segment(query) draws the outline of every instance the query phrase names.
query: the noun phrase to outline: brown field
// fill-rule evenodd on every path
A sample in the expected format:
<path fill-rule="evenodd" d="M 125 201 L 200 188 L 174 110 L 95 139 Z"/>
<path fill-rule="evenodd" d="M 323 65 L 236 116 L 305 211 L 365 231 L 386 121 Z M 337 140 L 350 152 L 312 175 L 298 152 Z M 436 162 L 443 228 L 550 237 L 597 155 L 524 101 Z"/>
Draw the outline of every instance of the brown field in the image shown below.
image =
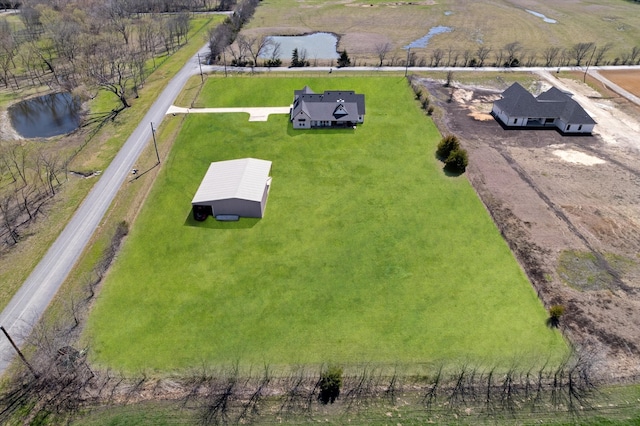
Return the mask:
<path fill-rule="evenodd" d="M 615 70 L 613 71 L 600 71 L 600 74 L 619 86 L 633 94 L 640 97 L 640 70 Z"/>
<path fill-rule="evenodd" d="M 477 2 L 463 0 L 386 2 L 378 0 L 361 1 L 353 0 L 328 1 L 312 0 L 264 0 L 253 18 L 242 32 L 246 35 L 293 35 L 322 31 L 336 33 L 340 38 L 338 50 L 346 49 L 357 65 L 375 65 L 377 61 L 376 46 L 388 42 L 393 46 L 384 63 L 403 63 L 407 54 L 403 47 L 428 33 L 430 28 L 441 25 L 451 27 L 454 31 L 433 37 L 427 47 L 412 49 L 417 61 L 424 60 L 428 66 L 432 51 L 439 48 L 445 51 L 445 61 L 457 59 L 459 65 L 465 50 L 475 53 L 480 46 L 493 48 L 488 62 L 495 61 L 494 54 L 512 42 L 520 42 L 523 48 L 519 55 L 522 61 L 533 55 L 541 62 L 544 49 L 551 46 L 567 49 L 580 42 L 596 42 L 599 47 L 611 42 L 612 47 L 605 59 L 611 61 L 622 56 L 634 46 L 640 46 L 640 33 L 634 29 L 640 28 L 640 4 L 616 0 L 604 0 L 595 5 L 592 1 L 578 0 L 555 2 L 536 0 L 496 0 Z M 548 23 L 526 11 L 534 11 L 556 20 L 557 24 Z"/>

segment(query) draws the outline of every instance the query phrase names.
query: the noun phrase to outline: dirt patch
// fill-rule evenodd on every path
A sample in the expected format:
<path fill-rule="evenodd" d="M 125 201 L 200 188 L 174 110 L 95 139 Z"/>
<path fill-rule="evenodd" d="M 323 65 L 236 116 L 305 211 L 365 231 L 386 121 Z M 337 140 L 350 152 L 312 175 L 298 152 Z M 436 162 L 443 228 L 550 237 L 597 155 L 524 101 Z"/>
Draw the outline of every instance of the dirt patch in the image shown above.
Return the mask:
<path fill-rule="evenodd" d="M 610 71 L 600 71 L 600 74 L 619 86 L 631 93 L 637 96 L 640 96 L 640 70 L 614 70 Z"/>
<path fill-rule="evenodd" d="M 456 134 L 469 153 L 468 177 L 527 274 L 544 305 L 562 304 L 567 308 L 560 327 L 574 345 L 596 350 L 603 355 L 599 372 L 608 379 L 634 378 L 640 374 L 640 356 L 637 345 L 640 333 L 640 239 L 640 162 L 638 108 L 608 92 L 600 93 L 580 81 L 541 75 L 539 87 L 542 91 L 551 84 L 574 93 L 574 98 L 597 117 L 596 131 L 590 136 L 564 136 L 553 130 L 506 130 L 488 114 L 502 87 L 493 89 L 469 86 L 445 88 L 441 82 L 424 78 L 419 80 L 430 93 L 430 99 L 442 112 L 435 115 L 440 132 Z"/>

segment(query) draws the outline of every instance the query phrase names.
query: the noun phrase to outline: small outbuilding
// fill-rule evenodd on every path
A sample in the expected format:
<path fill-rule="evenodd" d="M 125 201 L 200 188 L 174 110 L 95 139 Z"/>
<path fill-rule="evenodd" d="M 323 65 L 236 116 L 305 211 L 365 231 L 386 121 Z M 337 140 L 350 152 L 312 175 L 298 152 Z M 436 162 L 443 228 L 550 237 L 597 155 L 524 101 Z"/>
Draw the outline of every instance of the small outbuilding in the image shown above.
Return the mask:
<path fill-rule="evenodd" d="M 365 98 L 363 94 L 357 94 L 353 91 L 344 90 L 326 91 L 320 95 L 315 93 L 306 85 L 303 89 L 294 91 L 294 98 L 290 113 L 290 120 L 293 124 L 293 129 L 304 129 L 330 127 L 351 127 L 363 123 L 365 112 Z"/>
<path fill-rule="evenodd" d="M 554 87 L 536 97 L 529 92 L 516 82 L 503 92 L 501 98 L 493 103 L 492 115 L 501 121 L 507 128 L 531 128 L 554 127 L 563 133 L 580 134 L 587 134 L 591 133 L 596 123 L 586 111 L 572 98 L 572 94 L 560 90 Z"/>
<path fill-rule="evenodd" d="M 192 200 L 194 218 L 199 221 L 205 220 L 208 215 L 212 215 L 220 220 L 231 220 L 238 217 L 263 218 L 271 183 L 270 171 L 272 162 L 265 160 L 249 158 L 212 162 Z"/>

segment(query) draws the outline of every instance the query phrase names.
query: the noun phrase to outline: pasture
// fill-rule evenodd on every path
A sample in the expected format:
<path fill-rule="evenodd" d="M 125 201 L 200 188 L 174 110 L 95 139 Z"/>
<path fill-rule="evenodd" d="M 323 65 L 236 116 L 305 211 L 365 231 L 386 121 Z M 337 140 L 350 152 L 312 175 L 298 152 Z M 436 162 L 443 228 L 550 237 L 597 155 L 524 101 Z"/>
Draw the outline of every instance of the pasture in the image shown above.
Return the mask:
<path fill-rule="evenodd" d="M 335 33 L 340 37 L 338 50 L 346 49 L 358 65 L 378 65 L 376 47 L 389 42 L 391 49 L 384 63 L 402 64 L 408 55 L 403 47 L 427 34 L 431 28 L 439 26 L 451 27 L 453 31 L 433 37 L 426 48 L 411 49 L 417 60 L 425 59 L 427 66 L 434 49 L 444 50 L 444 64 L 463 61 L 464 52 L 469 51 L 473 56 L 480 46 L 492 49 L 486 63 L 495 62 L 495 55 L 509 43 L 519 42 L 522 48 L 517 54 L 522 64 L 533 55 L 544 65 L 543 53 L 546 48 L 570 49 L 576 43 L 595 42 L 598 48 L 611 43 L 611 48 L 604 59 L 611 62 L 629 53 L 634 46 L 640 46 L 640 4 L 629 1 L 609 0 L 595 2 L 584 0 L 566 2 L 499 0 L 488 2 L 475 2 L 463 0 L 427 1 L 400 1 L 368 0 L 336 1 L 309 0 L 302 3 L 292 0 L 264 0 L 253 18 L 242 32 L 249 36 L 258 34 L 275 35 L 294 35 L 323 31 Z M 557 23 L 550 23 L 526 10 L 546 16 Z"/>
<path fill-rule="evenodd" d="M 124 371 L 172 371 L 203 365 L 270 366 L 275 369 L 324 363 L 420 366 L 461 361 L 483 365 L 524 366 L 559 360 L 568 350 L 559 332 L 545 327 L 546 312 L 465 176 L 447 176 L 433 154 L 440 136 L 430 119 L 423 115 L 404 77 L 359 78 L 334 76 L 318 78 L 209 77 L 197 104 L 210 107 L 253 106 L 283 106 L 291 103 L 293 91 L 307 85 L 317 92 L 329 89 L 349 89 L 366 95 L 367 111 L 364 124 L 356 129 L 293 131 L 286 115 L 271 116 L 267 122 L 248 122 L 246 114 L 192 114 L 184 118 L 183 128 L 101 291 L 83 336 L 95 363 Z M 271 159 L 273 182 L 264 218 L 222 224 L 209 217 L 203 224 L 192 220 L 190 201 L 211 161 L 244 157 Z"/>

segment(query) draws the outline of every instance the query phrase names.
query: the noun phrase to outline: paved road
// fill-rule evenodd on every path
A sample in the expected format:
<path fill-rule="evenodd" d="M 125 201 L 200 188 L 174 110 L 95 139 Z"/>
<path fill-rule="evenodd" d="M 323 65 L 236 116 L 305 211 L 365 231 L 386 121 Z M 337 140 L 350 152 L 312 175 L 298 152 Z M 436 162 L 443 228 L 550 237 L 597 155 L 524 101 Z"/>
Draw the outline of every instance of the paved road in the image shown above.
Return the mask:
<path fill-rule="evenodd" d="M 23 343 L 35 323 L 41 316 L 79 258 L 122 184 L 130 173 L 142 150 L 151 140 L 151 122 L 156 128 L 161 123 L 167 110 L 180 92 L 189 77 L 199 72 L 197 57 L 193 56 L 169 83 L 153 104 L 139 125 L 127 140 L 119 152 L 48 251 L 4 310 L 0 315 L 0 325 L 4 326 L 19 346 Z M 4 337 L 0 335 L 0 374 L 3 373 L 16 354 Z M 202 58 L 209 52 L 206 46 L 198 52 Z"/>
<path fill-rule="evenodd" d="M 194 55 L 169 83 L 132 134 L 81 205 L 65 228 L 4 310 L 0 315 L 0 324 L 8 330 L 18 345 L 22 344 L 36 322 L 41 316 L 79 258 L 122 184 L 132 169 L 142 150 L 151 139 L 151 123 L 158 126 L 189 77 L 199 72 L 197 60 Z M 306 68 L 280 68 L 276 71 L 298 72 L 307 72 L 311 71 L 344 73 L 359 72 L 391 72 L 406 71 L 405 67 L 351 67 L 338 69 L 330 67 Z M 516 68 L 512 69 L 498 68 L 422 68 L 412 67 L 409 71 L 456 71 L 499 72 L 550 71 L 543 68 Z M 0 376 L 16 354 L 4 338 L 0 338 Z M 234 68 L 232 72 L 272 72 L 267 68 L 243 69 Z M 203 71 L 230 71 L 233 69 L 217 66 L 203 66 Z M 208 53 L 205 45 L 198 53 L 203 57 Z M 567 67 L 561 70 L 584 70 L 580 68 Z M 592 67 L 593 71 L 610 67 Z"/>

